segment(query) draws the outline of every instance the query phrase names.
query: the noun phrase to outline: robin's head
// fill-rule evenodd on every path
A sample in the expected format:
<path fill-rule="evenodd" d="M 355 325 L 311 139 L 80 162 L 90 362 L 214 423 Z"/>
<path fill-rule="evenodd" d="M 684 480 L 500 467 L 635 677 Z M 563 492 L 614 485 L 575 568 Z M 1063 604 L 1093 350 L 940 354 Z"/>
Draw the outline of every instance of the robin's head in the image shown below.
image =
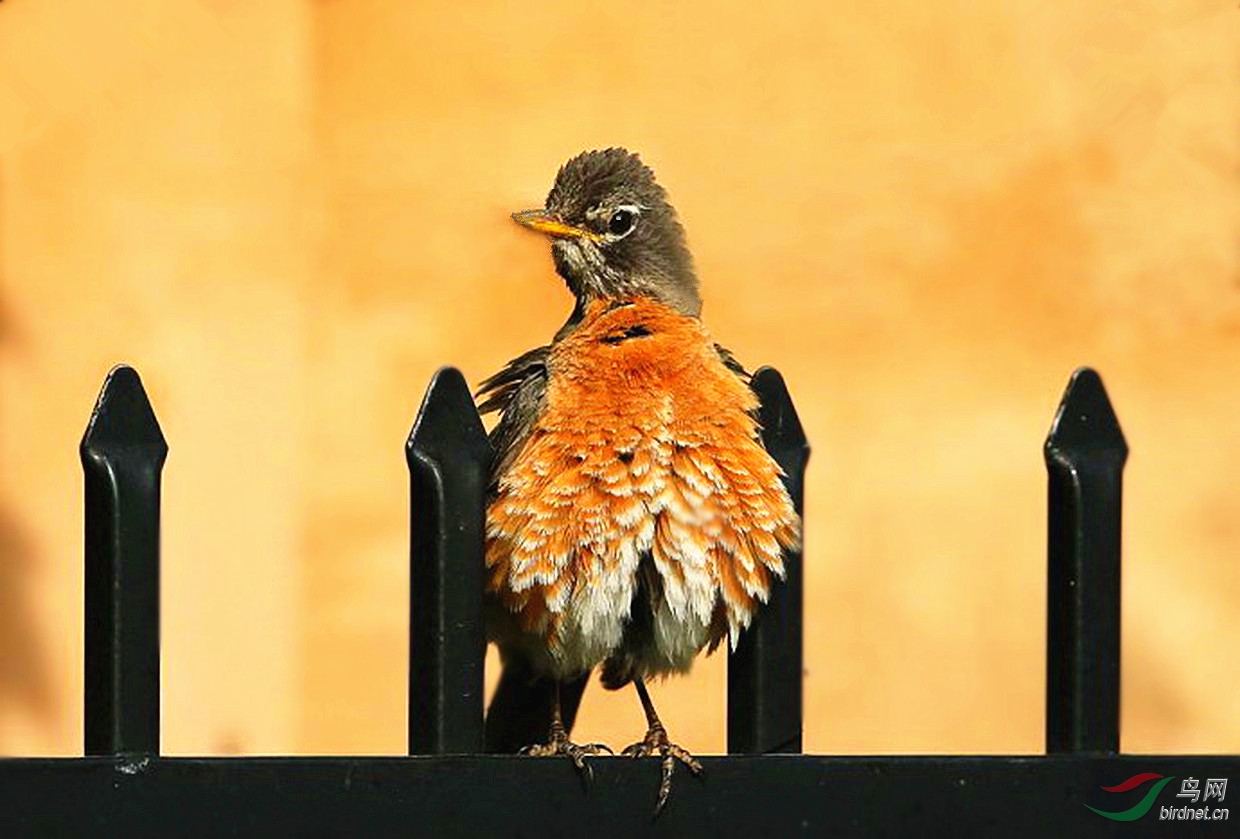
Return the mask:
<path fill-rule="evenodd" d="M 598 298 L 643 296 L 658 300 L 685 314 L 697 316 L 701 308 L 698 286 L 683 230 L 663 188 L 655 181 L 653 172 L 635 155 L 621 148 L 584 152 L 562 165 L 543 209 L 515 213 L 513 219 L 552 238 L 555 267 L 581 305 Z"/>

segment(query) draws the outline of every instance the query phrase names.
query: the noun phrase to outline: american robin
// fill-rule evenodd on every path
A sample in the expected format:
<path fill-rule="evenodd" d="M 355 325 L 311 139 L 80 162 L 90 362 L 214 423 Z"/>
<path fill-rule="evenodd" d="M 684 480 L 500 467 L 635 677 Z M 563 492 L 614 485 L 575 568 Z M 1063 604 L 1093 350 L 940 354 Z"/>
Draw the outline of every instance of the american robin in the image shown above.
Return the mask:
<path fill-rule="evenodd" d="M 526 749 L 528 754 L 569 756 L 586 773 L 585 758 L 607 747 L 572 743 L 561 709 L 561 684 L 581 685 L 598 664 L 605 689 L 634 684 L 649 724 L 645 736 L 623 754 L 663 757 L 658 810 L 666 801 L 676 760 L 700 773 L 698 760 L 670 740 L 647 691 L 647 679 L 688 670 L 698 653 L 728 639 L 733 646 L 783 570 L 782 551 L 799 545 L 800 523 L 775 462 L 762 447 L 747 373 L 701 324 L 699 286 L 678 217 L 650 169 L 634 154 L 617 148 L 583 153 L 562 166 L 543 209 L 513 214 L 516 222 L 551 237 L 555 267 L 577 299 L 572 314 L 550 344 L 523 354 L 480 385 L 480 412 L 503 411 L 491 436 L 494 452 L 488 501 L 486 543 L 488 634 L 500 647 L 507 671 L 551 683 L 549 741 Z"/>

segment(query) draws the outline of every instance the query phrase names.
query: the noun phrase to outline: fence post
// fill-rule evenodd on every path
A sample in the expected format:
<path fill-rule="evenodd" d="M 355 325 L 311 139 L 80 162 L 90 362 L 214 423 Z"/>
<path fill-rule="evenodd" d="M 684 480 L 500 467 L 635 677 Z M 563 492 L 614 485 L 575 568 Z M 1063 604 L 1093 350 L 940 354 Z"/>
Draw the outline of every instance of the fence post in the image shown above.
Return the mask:
<path fill-rule="evenodd" d="M 160 475 L 168 449 L 137 372 L 121 364 L 108 374 L 80 445 L 85 481 L 85 617 L 84 746 L 86 755 L 158 754 L 160 731 L 159 584 Z"/>
<path fill-rule="evenodd" d="M 410 540 L 410 652 L 408 711 L 408 746 L 410 754 L 479 753 L 483 745 L 483 678 L 485 639 L 482 609 L 484 578 L 485 495 L 490 456 L 489 442 L 463 375 L 454 368 L 442 368 L 433 376 L 405 447 L 411 487 Z"/>
<path fill-rule="evenodd" d="M 1129 451 L 1100 377 L 1093 369 L 1080 368 L 1073 374 L 1052 425 L 1044 451 L 1049 478 L 1048 501 L 1048 594 L 1046 744 L 1048 753 L 1119 753 L 1121 515 L 1122 511 L 1122 471 Z"/>
<path fill-rule="evenodd" d="M 728 754 L 784 752 L 800 753 L 802 749 L 802 688 L 803 660 L 802 637 L 803 584 L 802 552 L 786 552 L 784 558 L 786 575 L 783 582 L 774 584 L 769 602 L 762 607 L 728 659 Z M 784 481 L 799 514 L 803 514 L 804 476 L 810 449 L 782 376 L 774 368 L 764 367 L 755 373 L 750 386 L 760 399 L 759 417 L 764 446 L 785 472 Z"/>

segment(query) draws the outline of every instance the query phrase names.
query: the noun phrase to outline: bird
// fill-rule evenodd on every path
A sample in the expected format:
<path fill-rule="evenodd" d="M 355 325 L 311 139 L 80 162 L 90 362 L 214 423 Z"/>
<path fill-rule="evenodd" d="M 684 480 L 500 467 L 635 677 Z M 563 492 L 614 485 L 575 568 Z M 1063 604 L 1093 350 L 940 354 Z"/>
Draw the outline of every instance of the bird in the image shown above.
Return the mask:
<path fill-rule="evenodd" d="M 585 758 L 612 751 L 601 743 L 575 744 L 568 736 L 585 681 L 596 667 L 606 690 L 634 686 L 648 723 L 645 735 L 621 754 L 662 758 L 656 814 L 666 805 L 676 764 L 701 775 L 701 762 L 671 739 L 652 702 L 647 681 L 688 670 L 699 653 L 736 642 L 783 573 L 783 552 L 800 546 L 801 525 L 778 466 L 760 442 L 757 407 L 745 368 L 711 336 L 701 319 L 702 299 L 684 230 L 665 190 L 639 156 L 621 147 L 583 152 L 562 165 L 542 208 L 512 214 L 518 224 L 549 237 L 555 269 L 574 297 L 574 309 L 550 342 L 516 357 L 477 388 L 478 411 L 501 415 L 490 435 L 493 453 L 487 492 L 485 562 L 487 635 L 499 648 L 505 669 L 487 720 L 489 744 L 504 737 L 503 709 L 518 709 L 525 690 L 524 720 L 508 723 L 507 736 L 549 716 L 546 742 L 525 746 L 526 755 L 567 755 L 584 775 L 590 774 Z"/>

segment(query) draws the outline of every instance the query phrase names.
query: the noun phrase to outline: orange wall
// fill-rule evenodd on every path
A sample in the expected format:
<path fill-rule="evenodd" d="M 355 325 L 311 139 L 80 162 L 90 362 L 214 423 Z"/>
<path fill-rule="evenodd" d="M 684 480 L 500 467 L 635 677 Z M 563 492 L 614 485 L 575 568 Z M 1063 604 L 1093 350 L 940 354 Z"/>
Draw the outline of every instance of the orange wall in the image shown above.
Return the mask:
<path fill-rule="evenodd" d="M 556 329 L 570 305 L 543 243 L 515 228 L 506 213 L 540 202 L 560 161 L 581 149 L 621 143 L 644 153 L 680 207 L 703 280 L 708 325 L 748 365 L 777 364 L 789 380 L 814 448 L 808 491 L 806 748 L 828 752 L 1037 752 L 1042 746 L 1045 479 L 1039 446 L 1070 370 L 1083 362 L 1102 370 L 1133 450 L 1126 479 L 1123 744 L 1132 751 L 1240 751 L 1240 423 L 1240 137 L 1239 18 L 1232 3 L 1186 0 L 956 3 L 949 0 L 813 4 L 458 4 L 451 13 L 423 4 L 213 0 L 122 0 L 97 9 L 65 0 L 7 0 L 0 16 L 0 753 L 75 753 L 81 744 L 81 480 L 75 449 L 104 372 L 121 359 L 140 368 L 171 446 L 164 491 L 164 740 L 166 752 L 402 752 L 404 739 L 407 486 L 401 447 L 430 373 L 449 362 L 475 382 Z M 723 748 L 723 661 L 717 657 L 655 690 L 661 712 L 683 744 L 705 752 Z M 623 745 L 641 734 L 636 698 L 591 691 L 582 714 L 584 736 Z"/>

